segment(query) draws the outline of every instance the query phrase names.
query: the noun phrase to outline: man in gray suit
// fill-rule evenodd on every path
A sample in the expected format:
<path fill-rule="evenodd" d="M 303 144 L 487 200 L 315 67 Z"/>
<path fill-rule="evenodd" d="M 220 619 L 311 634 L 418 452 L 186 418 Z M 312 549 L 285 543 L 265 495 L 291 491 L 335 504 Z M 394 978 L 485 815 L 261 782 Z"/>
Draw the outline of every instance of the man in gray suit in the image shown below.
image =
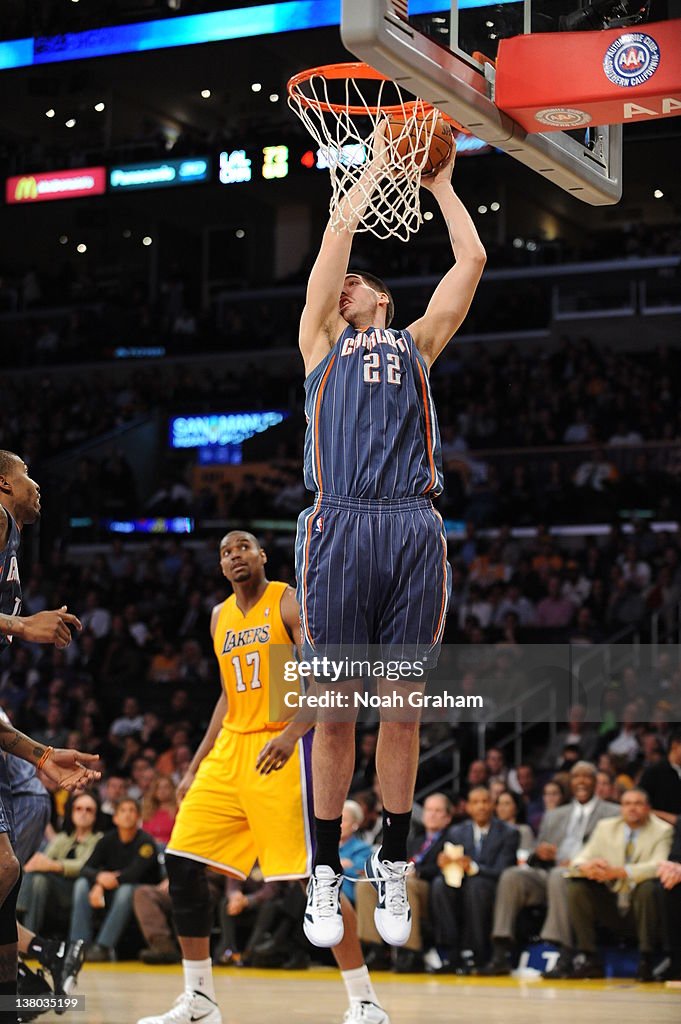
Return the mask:
<path fill-rule="evenodd" d="M 595 796 L 596 768 L 591 762 L 577 761 L 570 772 L 572 802 L 546 813 L 540 828 L 537 845 L 526 865 L 508 868 L 501 876 L 496 893 L 493 932 L 493 958 L 480 972 L 486 976 L 510 974 L 517 915 L 523 907 L 547 905 L 547 913 L 541 934 L 542 939 L 559 947 L 560 955 L 555 967 L 543 976 L 552 979 L 568 977 L 572 969 L 572 936 L 567 904 L 567 881 L 564 875 L 565 868 L 590 836 L 596 824 L 602 819 L 620 815 L 618 804 L 604 801 Z"/>

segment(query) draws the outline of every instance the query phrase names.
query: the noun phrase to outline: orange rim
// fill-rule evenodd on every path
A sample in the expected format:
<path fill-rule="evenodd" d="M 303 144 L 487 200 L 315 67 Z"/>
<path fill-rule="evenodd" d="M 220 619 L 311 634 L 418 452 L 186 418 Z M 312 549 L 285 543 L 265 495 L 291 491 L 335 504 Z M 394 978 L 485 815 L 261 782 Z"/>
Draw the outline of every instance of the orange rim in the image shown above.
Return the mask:
<path fill-rule="evenodd" d="M 315 77 L 336 81 L 346 79 L 358 80 L 391 81 L 388 77 L 379 72 L 368 64 L 361 62 L 351 62 L 325 65 L 304 70 L 291 78 L 287 85 L 289 95 L 305 107 L 329 113 L 345 113 L 355 116 L 383 113 L 391 115 L 406 111 L 410 112 L 421 102 L 425 112 L 429 112 L 433 107 L 420 101 L 406 101 L 402 104 L 385 105 L 377 106 L 368 104 L 355 106 L 342 103 L 332 103 L 307 96 L 299 89 L 301 85 Z"/>
<path fill-rule="evenodd" d="M 350 62 L 324 65 L 304 70 L 291 77 L 287 84 L 288 95 L 308 109 L 316 109 L 327 113 L 348 114 L 352 116 L 383 113 L 389 116 L 398 115 L 406 111 L 410 113 L 418 106 L 426 115 L 436 109 L 433 105 L 421 100 L 412 100 L 397 104 L 379 106 L 367 104 L 363 106 L 329 102 L 306 96 L 300 89 L 301 85 L 315 77 L 336 81 L 344 79 L 381 81 L 392 82 L 389 78 L 364 62 Z M 458 131 L 470 134 L 464 127 L 444 112 L 438 110 L 438 114 Z"/>

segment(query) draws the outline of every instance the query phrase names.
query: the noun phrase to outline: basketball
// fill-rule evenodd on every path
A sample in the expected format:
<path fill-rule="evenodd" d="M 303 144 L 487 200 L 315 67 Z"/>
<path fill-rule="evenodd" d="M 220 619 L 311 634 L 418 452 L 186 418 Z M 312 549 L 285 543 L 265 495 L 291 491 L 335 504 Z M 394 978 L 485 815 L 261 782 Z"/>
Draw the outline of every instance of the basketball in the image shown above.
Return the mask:
<path fill-rule="evenodd" d="M 387 118 L 385 137 L 388 142 L 394 144 L 397 156 L 404 158 L 413 158 L 417 164 L 422 162 L 430 131 L 430 119 L 417 121 L 411 130 L 405 128 L 405 118 L 401 115 L 394 115 Z M 454 143 L 451 127 L 442 116 L 438 116 L 426 158 L 422 170 L 422 176 L 426 177 L 435 174 L 449 159 Z"/>

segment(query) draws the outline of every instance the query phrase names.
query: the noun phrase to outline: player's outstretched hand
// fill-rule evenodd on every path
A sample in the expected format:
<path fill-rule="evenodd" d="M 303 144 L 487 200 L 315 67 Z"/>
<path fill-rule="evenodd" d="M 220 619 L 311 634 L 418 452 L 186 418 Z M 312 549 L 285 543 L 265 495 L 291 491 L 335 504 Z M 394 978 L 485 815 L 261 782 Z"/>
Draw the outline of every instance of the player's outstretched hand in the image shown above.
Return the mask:
<path fill-rule="evenodd" d="M 40 612 L 33 615 L 24 617 L 20 620 L 23 626 L 21 638 L 28 642 L 53 644 L 60 649 L 68 646 L 71 641 L 71 634 L 70 625 L 80 632 L 83 628 L 79 619 L 67 611 L 67 606 L 62 606 L 60 609 Z"/>
<path fill-rule="evenodd" d="M 431 191 L 437 186 L 450 183 L 456 158 L 456 143 L 452 137 L 452 149 L 449 158 L 445 164 L 432 174 L 428 175 L 422 175 L 421 180 L 421 187 Z"/>
<path fill-rule="evenodd" d="M 70 792 L 78 792 L 98 781 L 101 777 L 101 772 L 93 768 L 99 761 L 98 755 L 67 749 L 59 748 L 53 750 L 43 765 L 41 771 L 50 780 Z"/>
<path fill-rule="evenodd" d="M 256 770 L 261 774 L 266 775 L 283 767 L 291 757 L 297 741 L 296 737 L 287 735 L 283 732 L 272 739 L 261 749 L 256 762 Z"/>

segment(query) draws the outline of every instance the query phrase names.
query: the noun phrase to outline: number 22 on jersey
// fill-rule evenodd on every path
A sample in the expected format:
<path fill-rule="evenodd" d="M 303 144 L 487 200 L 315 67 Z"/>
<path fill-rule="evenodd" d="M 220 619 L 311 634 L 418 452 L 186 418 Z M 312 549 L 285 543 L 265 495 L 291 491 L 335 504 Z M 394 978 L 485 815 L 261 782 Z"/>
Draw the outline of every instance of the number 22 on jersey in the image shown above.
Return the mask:
<path fill-rule="evenodd" d="M 363 379 L 365 383 L 373 384 L 381 382 L 381 360 L 378 352 L 373 352 L 364 355 L 364 368 Z M 401 383 L 402 375 L 402 369 L 399 356 L 395 353 L 388 353 L 385 358 L 386 368 L 386 383 L 398 385 Z"/>

